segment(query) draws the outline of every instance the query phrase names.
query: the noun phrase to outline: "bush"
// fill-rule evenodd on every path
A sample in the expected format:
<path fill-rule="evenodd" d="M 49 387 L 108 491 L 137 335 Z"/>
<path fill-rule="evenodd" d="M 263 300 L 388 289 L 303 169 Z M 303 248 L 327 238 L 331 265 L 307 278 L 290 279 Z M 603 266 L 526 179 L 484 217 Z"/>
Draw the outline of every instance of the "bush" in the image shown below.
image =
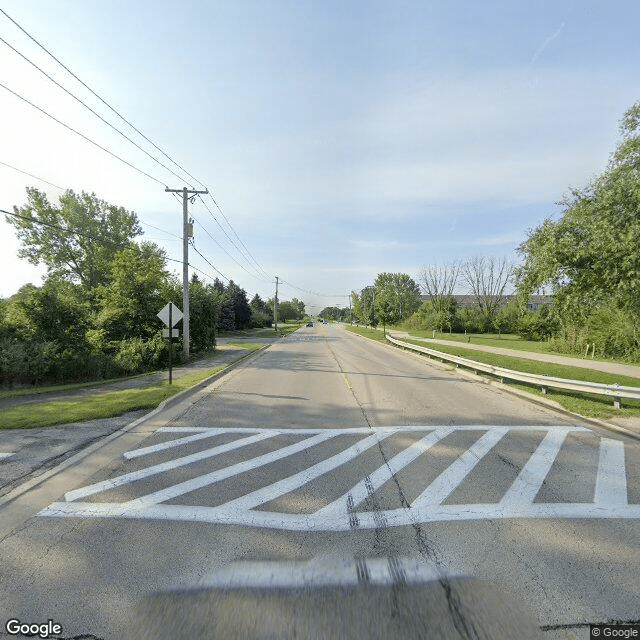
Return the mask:
<path fill-rule="evenodd" d="M 596 351 L 602 355 L 615 356 L 636 359 L 640 356 L 640 342 L 638 332 L 638 319 L 632 315 L 618 308 L 607 306 L 596 310 L 590 314 L 587 322 L 589 343 L 596 346 Z"/>
<path fill-rule="evenodd" d="M 121 370 L 131 374 L 157 368 L 165 363 L 168 358 L 168 342 L 158 335 L 146 341 L 138 337 L 123 340 L 118 343 L 118 348 L 113 358 L 115 363 Z"/>
<path fill-rule="evenodd" d="M 557 319 L 549 311 L 548 307 L 543 307 L 534 312 L 527 312 L 517 321 L 517 333 L 523 338 L 527 340 L 538 341 L 549 339 L 559 328 Z"/>

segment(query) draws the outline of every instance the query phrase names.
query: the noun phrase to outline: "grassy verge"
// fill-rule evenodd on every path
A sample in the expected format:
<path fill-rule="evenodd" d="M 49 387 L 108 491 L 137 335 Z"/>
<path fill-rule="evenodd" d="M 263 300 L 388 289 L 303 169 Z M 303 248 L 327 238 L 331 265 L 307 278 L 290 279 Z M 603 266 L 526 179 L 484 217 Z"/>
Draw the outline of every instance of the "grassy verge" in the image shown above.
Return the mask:
<path fill-rule="evenodd" d="M 0 414 L 0 429 L 45 427 L 55 425 L 117 416 L 127 412 L 142 409 L 152 409 L 168 398 L 219 372 L 229 365 L 222 365 L 205 371 L 184 375 L 174 379 L 172 386 L 165 381 L 141 388 L 105 392 L 87 397 L 28 404 L 5 409 Z M 259 349 L 265 345 L 256 345 Z"/>
<path fill-rule="evenodd" d="M 265 346 L 260 343 L 255 343 L 247 341 L 243 341 L 237 340 L 239 341 L 231 341 L 227 343 L 227 345 L 234 346 L 244 349 L 251 350 L 258 350 Z"/>
<path fill-rule="evenodd" d="M 349 331 L 355 333 L 359 335 L 383 342 L 387 342 L 384 336 L 382 330 L 370 329 L 365 327 L 353 326 L 346 326 L 345 328 Z"/>
<path fill-rule="evenodd" d="M 433 346 L 434 350 L 463 357 L 483 363 L 518 371 L 542 375 L 606 384 L 619 384 L 623 386 L 640 386 L 640 378 L 625 376 L 565 365 L 541 362 L 534 360 L 466 349 L 462 347 L 438 344 Z M 550 389 L 545 397 L 552 399 L 568 410 L 590 417 L 627 417 L 640 415 L 640 402 L 623 399 L 623 406 L 620 410 L 613 409 L 611 398 L 590 394 Z M 540 387 L 518 382 L 508 382 L 509 385 L 542 396 Z M 404 338 L 404 342 L 425 346 L 424 342 Z"/>

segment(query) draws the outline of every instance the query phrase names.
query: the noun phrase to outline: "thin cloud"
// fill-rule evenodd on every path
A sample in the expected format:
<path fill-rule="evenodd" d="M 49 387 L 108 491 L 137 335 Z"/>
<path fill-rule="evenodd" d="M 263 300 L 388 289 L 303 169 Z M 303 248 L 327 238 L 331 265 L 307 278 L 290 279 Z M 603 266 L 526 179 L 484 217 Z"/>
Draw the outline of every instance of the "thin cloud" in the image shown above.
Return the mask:
<path fill-rule="evenodd" d="M 563 22 L 557 30 L 551 36 L 547 37 L 534 54 L 529 64 L 530 67 L 533 66 L 539 57 L 552 41 L 559 37 L 564 29 L 565 23 Z"/>

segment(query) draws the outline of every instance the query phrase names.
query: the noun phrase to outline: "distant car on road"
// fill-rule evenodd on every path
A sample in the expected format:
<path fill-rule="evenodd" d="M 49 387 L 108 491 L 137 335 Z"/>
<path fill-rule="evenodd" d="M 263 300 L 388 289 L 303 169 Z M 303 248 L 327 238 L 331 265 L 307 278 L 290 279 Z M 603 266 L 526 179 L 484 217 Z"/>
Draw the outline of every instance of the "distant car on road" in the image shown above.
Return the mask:
<path fill-rule="evenodd" d="M 305 325 L 308 327 L 312 327 L 314 326 L 313 323 L 314 322 L 309 322 Z"/>

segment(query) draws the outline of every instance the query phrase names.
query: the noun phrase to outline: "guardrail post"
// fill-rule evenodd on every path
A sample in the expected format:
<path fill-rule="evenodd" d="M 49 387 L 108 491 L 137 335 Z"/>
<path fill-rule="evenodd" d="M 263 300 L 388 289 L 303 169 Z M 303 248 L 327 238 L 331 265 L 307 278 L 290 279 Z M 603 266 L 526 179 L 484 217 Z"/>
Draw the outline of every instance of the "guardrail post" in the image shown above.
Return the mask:
<path fill-rule="evenodd" d="M 545 395 L 547 394 L 547 387 L 543 386 L 541 388 L 542 393 Z"/>
<path fill-rule="evenodd" d="M 621 401 L 620 397 L 614 397 L 613 405 L 615 409 L 620 409 L 621 407 Z"/>

